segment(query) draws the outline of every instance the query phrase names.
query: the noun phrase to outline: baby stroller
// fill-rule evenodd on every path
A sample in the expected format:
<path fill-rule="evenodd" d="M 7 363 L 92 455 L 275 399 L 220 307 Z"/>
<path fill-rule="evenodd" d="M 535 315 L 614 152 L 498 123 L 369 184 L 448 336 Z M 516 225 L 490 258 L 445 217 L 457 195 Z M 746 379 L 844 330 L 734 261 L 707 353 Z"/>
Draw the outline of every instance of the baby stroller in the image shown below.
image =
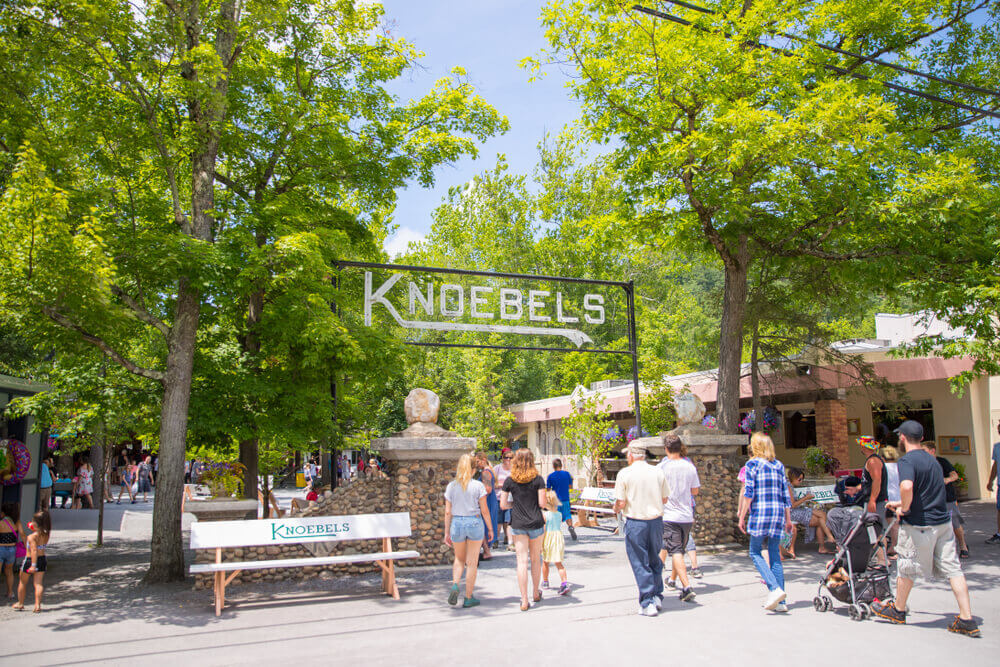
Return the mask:
<path fill-rule="evenodd" d="M 851 620 L 863 620 L 871 616 L 870 604 L 875 601 L 884 601 L 892 597 L 887 566 L 872 563 L 877 549 L 885 550 L 886 538 L 896 521 L 895 517 L 883 531 L 883 519 L 875 514 L 866 513 L 862 507 L 836 507 L 828 512 L 827 524 L 837 542 L 837 551 L 820 581 L 817 595 L 813 600 L 814 608 L 820 612 L 828 611 L 834 607 L 833 598 L 847 605 Z M 829 595 L 823 594 L 825 588 Z"/>

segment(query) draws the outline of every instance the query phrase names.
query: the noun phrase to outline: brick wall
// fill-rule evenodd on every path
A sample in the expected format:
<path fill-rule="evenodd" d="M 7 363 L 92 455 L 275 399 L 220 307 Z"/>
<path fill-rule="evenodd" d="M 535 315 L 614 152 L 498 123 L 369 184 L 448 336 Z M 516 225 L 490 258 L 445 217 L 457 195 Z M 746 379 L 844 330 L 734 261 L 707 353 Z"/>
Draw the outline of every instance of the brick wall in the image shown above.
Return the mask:
<path fill-rule="evenodd" d="M 815 405 L 817 444 L 825 451 L 839 460 L 842 466 L 847 466 L 850 460 L 848 439 L 846 401 L 832 399 L 830 400 L 818 400 Z"/>

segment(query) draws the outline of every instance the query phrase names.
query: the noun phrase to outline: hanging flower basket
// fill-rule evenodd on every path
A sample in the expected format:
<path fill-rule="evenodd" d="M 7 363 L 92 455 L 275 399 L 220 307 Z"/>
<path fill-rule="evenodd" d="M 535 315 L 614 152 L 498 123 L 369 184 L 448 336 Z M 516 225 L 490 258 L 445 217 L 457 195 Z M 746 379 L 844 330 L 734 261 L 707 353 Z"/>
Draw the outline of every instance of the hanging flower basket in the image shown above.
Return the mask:
<path fill-rule="evenodd" d="M 706 415 L 701 422 L 704 427 L 711 428 L 716 428 L 717 420 L 716 416 L 712 415 Z"/>
<path fill-rule="evenodd" d="M 30 467 L 31 459 L 30 454 L 23 442 L 15 439 L 0 440 L 0 451 L 4 451 L 4 461 L 0 466 L 0 481 L 4 485 L 8 486 L 20 483 L 26 476 Z"/>

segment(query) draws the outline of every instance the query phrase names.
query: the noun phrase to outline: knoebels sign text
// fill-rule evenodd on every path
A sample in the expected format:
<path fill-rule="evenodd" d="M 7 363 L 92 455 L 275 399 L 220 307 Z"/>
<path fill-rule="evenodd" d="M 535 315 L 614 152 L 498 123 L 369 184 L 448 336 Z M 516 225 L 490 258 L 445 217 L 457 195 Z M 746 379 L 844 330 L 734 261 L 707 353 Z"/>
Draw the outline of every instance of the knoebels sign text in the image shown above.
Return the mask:
<path fill-rule="evenodd" d="M 578 347 L 594 341 L 586 334 L 572 325 L 583 322 L 593 325 L 605 324 L 605 298 L 602 294 L 586 293 L 578 303 L 567 297 L 561 291 L 543 290 L 526 290 L 479 285 L 468 287 L 456 284 L 419 284 L 410 280 L 401 286 L 402 274 L 394 273 L 377 287 L 372 271 L 366 271 L 364 278 L 364 308 L 365 324 L 371 327 L 373 307 L 380 304 L 401 327 L 414 329 L 552 336 L 568 339 Z M 407 319 L 401 315 L 391 299 L 406 304 Z M 482 322 L 456 321 L 460 319 L 482 320 Z M 431 319 L 437 317 L 451 320 Z"/>

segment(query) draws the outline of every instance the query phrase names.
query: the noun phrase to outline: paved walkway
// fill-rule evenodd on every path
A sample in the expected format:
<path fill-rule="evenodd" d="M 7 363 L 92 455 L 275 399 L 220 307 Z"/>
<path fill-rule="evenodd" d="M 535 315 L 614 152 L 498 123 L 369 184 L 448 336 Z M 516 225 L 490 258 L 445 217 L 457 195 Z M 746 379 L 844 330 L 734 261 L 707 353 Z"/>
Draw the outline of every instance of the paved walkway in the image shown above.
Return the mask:
<path fill-rule="evenodd" d="M 505 552 L 483 567 L 477 589 L 484 605 L 474 610 L 453 609 L 445 603 L 450 574 L 446 567 L 400 569 L 401 602 L 380 595 L 378 575 L 230 588 L 231 602 L 219 619 L 213 615 L 210 592 L 191 590 L 190 583 L 166 586 L 139 586 L 146 556 L 145 542 L 132 538 L 146 512 L 132 505 L 124 517 L 125 532 L 108 532 L 107 547 L 93 549 L 91 531 L 65 529 L 54 534 L 44 614 L 0 610 L 5 664 L 176 664 L 185 660 L 197 665 L 268 664 L 319 660 L 370 665 L 435 665 L 462 660 L 473 664 L 518 665 L 541 660 L 555 664 L 677 663 L 691 665 L 802 663 L 811 666 L 854 664 L 868 657 L 893 664 L 991 664 L 1000 648 L 1000 548 L 982 544 L 993 530 L 993 503 L 964 503 L 973 558 L 965 563 L 976 615 L 982 622 L 983 638 L 975 640 L 944 631 L 956 606 L 945 582 L 921 583 L 912 597 L 909 626 L 850 621 L 843 606 L 826 615 L 813 611 L 811 601 L 825 561 L 811 548 L 800 548 L 800 558 L 786 565 L 791 613 L 770 615 L 759 607 L 765 593 L 745 553 L 721 554 L 702 558 L 705 577 L 696 583 L 697 604 L 686 604 L 669 597 L 659 618 L 638 617 L 635 585 L 625 560 L 623 541 L 596 530 L 582 530 L 579 543 L 568 542 L 567 564 L 574 591 L 564 599 L 547 594 L 542 603 L 525 614 L 519 611 L 513 556 Z"/>

